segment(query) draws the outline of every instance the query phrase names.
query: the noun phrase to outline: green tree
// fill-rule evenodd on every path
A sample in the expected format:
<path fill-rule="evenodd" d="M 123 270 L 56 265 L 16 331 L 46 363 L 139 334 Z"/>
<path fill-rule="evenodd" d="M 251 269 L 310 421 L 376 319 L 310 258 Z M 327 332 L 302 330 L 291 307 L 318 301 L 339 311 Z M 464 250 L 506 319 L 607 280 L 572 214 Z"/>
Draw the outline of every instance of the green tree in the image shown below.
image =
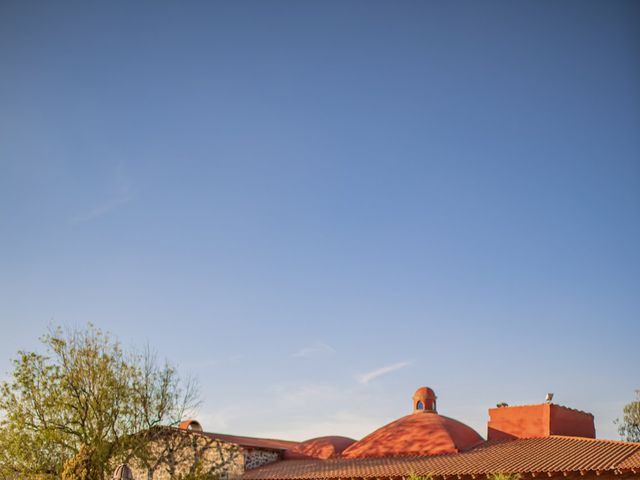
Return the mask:
<path fill-rule="evenodd" d="M 61 480 L 101 480 L 100 463 L 99 459 L 96 454 L 96 450 L 90 446 L 86 445 L 82 445 L 78 453 L 64 464 Z"/>
<path fill-rule="evenodd" d="M 432 480 L 433 478 L 433 476 L 429 474 L 423 475 L 410 474 L 405 480 Z"/>
<path fill-rule="evenodd" d="M 101 479 L 105 477 L 112 461 L 133 456 L 145 450 L 145 436 L 138 433 L 160 425 L 170 425 L 180 420 L 185 411 L 197 405 L 197 390 L 193 382 L 182 382 L 170 364 L 160 364 L 148 350 L 144 353 L 124 352 L 118 340 L 90 325 L 84 330 L 53 330 L 41 339 L 45 349 L 45 354 L 20 351 L 13 361 L 12 378 L 0 386 L 0 475 L 28 478 L 60 478 L 64 471 L 72 478 Z"/>
<path fill-rule="evenodd" d="M 619 433 L 624 440 L 632 442 L 640 442 L 640 390 L 636 390 L 636 400 L 632 401 L 623 407 L 623 416 L 622 420 L 617 419 Z"/>
<path fill-rule="evenodd" d="M 518 480 L 522 479 L 520 474 L 508 473 L 494 473 L 496 474 L 492 474 L 488 475 L 488 480 Z"/>

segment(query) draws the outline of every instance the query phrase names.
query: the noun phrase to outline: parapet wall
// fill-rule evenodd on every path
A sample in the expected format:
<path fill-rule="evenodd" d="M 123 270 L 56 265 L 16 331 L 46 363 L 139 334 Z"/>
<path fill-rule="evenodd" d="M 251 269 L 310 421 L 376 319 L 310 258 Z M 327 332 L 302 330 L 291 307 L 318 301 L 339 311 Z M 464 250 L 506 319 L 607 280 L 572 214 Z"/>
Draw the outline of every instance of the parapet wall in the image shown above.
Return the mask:
<path fill-rule="evenodd" d="M 488 440 L 503 440 L 519 438 L 534 438 L 555 435 L 561 435 L 591 438 L 595 438 L 594 416 L 585 412 L 554 404 L 539 404 L 537 405 L 513 406 L 500 407 L 489 409 Z"/>

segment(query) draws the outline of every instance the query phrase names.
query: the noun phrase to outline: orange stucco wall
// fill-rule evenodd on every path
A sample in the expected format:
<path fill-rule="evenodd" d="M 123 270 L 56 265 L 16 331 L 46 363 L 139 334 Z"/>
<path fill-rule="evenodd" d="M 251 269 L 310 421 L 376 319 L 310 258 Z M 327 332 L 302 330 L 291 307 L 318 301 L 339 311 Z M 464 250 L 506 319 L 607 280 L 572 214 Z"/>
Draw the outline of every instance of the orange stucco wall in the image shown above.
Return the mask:
<path fill-rule="evenodd" d="M 555 405 L 550 405 L 550 435 L 560 435 L 575 436 L 591 438 L 596 438 L 596 435 L 593 415 L 584 412 Z"/>
<path fill-rule="evenodd" d="M 532 438 L 553 435 L 562 435 L 595 438 L 595 428 L 592 414 L 552 404 L 503 407 L 489 409 L 488 440 L 498 440 L 518 438 Z"/>

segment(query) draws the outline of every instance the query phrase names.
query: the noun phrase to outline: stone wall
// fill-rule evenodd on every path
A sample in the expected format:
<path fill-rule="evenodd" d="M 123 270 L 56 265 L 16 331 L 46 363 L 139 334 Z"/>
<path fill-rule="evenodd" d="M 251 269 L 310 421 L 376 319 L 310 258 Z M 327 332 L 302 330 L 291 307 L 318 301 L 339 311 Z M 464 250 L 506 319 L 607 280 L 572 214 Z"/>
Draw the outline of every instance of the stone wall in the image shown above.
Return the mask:
<path fill-rule="evenodd" d="M 213 439 L 200 432 L 170 428 L 158 428 L 149 433 L 150 438 L 148 447 L 145 454 L 129 461 L 135 480 L 175 480 L 194 473 L 209 474 L 221 480 L 230 480 L 237 479 L 247 470 L 278 461 L 282 456 L 280 451 L 255 448 L 244 448 L 234 444 Z"/>
<path fill-rule="evenodd" d="M 277 461 L 281 459 L 281 454 L 276 451 L 257 449 L 252 449 L 248 450 L 245 450 L 245 464 L 244 466 L 245 470 L 249 470 L 255 468 Z"/>
<path fill-rule="evenodd" d="M 145 454 L 133 459 L 129 462 L 135 480 L 173 480 L 193 473 L 208 474 L 223 480 L 238 478 L 244 471 L 245 457 L 244 452 L 239 446 L 210 438 L 198 432 L 174 429 L 158 429 L 153 433 L 153 437 Z"/>

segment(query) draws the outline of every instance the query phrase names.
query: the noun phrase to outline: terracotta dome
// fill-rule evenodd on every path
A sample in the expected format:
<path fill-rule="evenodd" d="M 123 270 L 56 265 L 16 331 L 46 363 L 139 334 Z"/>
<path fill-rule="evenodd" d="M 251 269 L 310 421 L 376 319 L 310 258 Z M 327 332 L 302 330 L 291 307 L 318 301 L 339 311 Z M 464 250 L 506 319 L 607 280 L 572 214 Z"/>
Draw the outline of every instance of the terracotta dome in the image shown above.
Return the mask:
<path fill-rule="evenodd" d="M 394 456 L 423 456 L 456 453 L 470 449 L 485 441 L 475 430 L 461 422 L 436 413 L 434 404 L 433 409 L 416 409 L 414 404 L 414 413 L 401 418 L 380 428 L 344 450 L 342 456 L 346 458 L 356 458 Z M 435 400 L 435 395 L 431 389 L 424 391 L 420 388 L 413 397 Z"/>
<path fill-rule="evenodd" d="M 179 429 L 183 430 L 187 430 L 201 432 L 203 431 L 202 427 L 199 422 L 193 419 L 187 419 L 182 421 L 181 421 L 178 427 Z"/>
<path fill-rule="evenodd" d="M 289 450 L 285 454 L 285 458 L 289 459 L 300 458 L 311 458 L 326 459 L 335 457 L 341 454 L 347 448 L 356 442 L 355 440 L 347 437 L 337 436 L 328 436 L 315 438 L 302 442 Z"/>
<path fill-rule="evenodd" d="M 430 388 L 428 387 L 419 387 L 414 394 L 414 397 L 423 396 L 430 398 L 436 398 L 435 392 Z"/>

